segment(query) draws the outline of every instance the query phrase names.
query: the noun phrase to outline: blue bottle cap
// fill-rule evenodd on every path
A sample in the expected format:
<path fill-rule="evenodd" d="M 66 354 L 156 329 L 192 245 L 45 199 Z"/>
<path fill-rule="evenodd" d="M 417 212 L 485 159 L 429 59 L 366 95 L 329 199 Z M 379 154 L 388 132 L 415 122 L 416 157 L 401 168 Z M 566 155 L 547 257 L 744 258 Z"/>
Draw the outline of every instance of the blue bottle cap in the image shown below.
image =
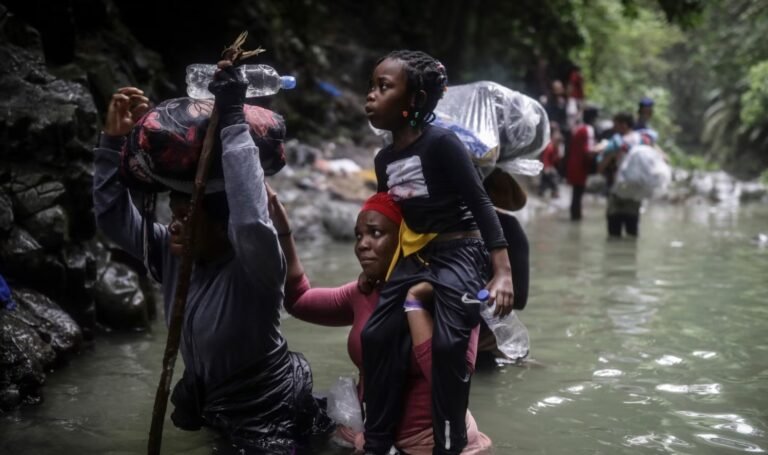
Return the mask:
<path fill-rule="evenodd" d="M 486 289 L 481 289 L 476 295 L 477 300 L 482 301 L 486 301 L 490 298 L 490 294 L 488 290 Z"/>
<path fill-rule="evenodd" d="M 296 81 L 295 77 L 291 76 L 282 76 L 280 77 L 281 81 L 281 88 L 284 89 L 292 89 L 296 87 Z"/>

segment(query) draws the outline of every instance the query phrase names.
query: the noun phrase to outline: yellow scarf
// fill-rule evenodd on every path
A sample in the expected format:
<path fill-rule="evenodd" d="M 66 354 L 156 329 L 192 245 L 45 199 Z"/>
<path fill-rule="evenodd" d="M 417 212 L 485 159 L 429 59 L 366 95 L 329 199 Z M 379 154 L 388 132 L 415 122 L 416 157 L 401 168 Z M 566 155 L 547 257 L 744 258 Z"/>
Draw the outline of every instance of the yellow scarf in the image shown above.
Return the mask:
<path fill-rule="evenodd" d="M 386 276 L 386 280 L 389 279 L 400 257 L 401 253 L 404 258 L 419 251 L 438 235 L 437 233 L 418 233 L 410 229 L 404 219 L 401 223 L 399 232 L 398 245 L 395 251 Z"/>

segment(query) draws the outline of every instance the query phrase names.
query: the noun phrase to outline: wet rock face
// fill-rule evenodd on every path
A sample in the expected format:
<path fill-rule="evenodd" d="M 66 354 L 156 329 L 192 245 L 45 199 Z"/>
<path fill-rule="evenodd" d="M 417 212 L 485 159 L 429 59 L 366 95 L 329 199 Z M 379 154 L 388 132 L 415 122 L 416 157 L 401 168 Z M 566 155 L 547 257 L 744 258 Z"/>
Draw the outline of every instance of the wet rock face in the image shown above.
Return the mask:
<path fill-rule="evenodd" d="M 113 263 L 108 249 L 98 241 L 92 205 L 93 150 L 106 104 L 116 87 L 138 84 L 156 100 L 173 89 L 166 81 L 160 56 L 144 49 L 120 23 L 111 0 L 86 0 L 79 2 L 45 0 L 38 2 L 11 1 L 0 4 L 0 200 L 0 272 L 13 290 L 19 308 L 14 311 L 0 310 L 0 408 L 7 409 L 24 402 L 36 402 L 48 368 L 55 366 L 95 335 L 97 324 L 128 329 L 145 328 L 152 300 L 145 297 L 145 284 L 127 266 Z"/>
<path fill-rule="evenodd" d="M 37 292 L 24 288 L 13 291 L 12 296 L 17 305 L 14 310 L 0 309 L 0 409 L 9 410 L 24 402 L 31 403 L 39 402 L 41 398 L 41 387 L 45 381 L 45 372 L 52 366 L 64 360 L 79 349 L 83 339 L 81 330 L 71 317 L 50 299 Z"/>
<path fill-rule="evenodd" d="M 18 308 L 23 309 L 21 314 L 25 317 L 28 312 L 32 317 L 24 319 L 25 323 L 36 331 L 40 338 L 58 354 L 70 354 L 76 352 L 84 340 L 80 328 L 72 318 L 58 305 L 42 294 L 29 289 L 21 288 L 13 292 L 13 296 Z"/>
<path fill-rule="evenodd" d="M 30 216 L 40 211 L 50 207 L 62 200 L 66 192 L 64 185 L 60 182 L 52 181 L 25 187 L 22 183 L 18 182 L 10 187 L 11 189 L 17 210 L 22 217 Z M 21 175 L 20 177 L 29 180 L 30 175 Z M 42 180 L 42 177 L 38 177 L 34 180 Z"/>
<path fill-rule="evenodd" d="M 2 191 L 0 191 L 0 235 L 6 235 L 12 228 L 14 224 L 14 218 L 11 199 Z"/>

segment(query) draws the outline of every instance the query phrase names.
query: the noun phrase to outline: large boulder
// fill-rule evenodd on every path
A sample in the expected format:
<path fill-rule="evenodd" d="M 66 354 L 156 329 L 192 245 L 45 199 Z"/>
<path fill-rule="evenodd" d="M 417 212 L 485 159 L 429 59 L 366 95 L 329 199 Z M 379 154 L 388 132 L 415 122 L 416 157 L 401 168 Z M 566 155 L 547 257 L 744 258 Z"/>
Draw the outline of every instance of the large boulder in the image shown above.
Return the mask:
<path fill-rule="evenodd" d="M 6 273 L 10 271 L 34 270 L 39 264 L 43 262 L 44 256 L 43 248 L 35 238 L 25 230 L 14 226 L 6 239 L 0 243 L 0 266 L 5 271 L 4 275 L 13 277 L 14 273 Z"/>
<path fill-rule="evenodd" d="M 18 307 L 22 310 L 21 314 L 29 313 L 34 317 L 26 320 L 27 325 L 34 328 L 43 341 L 51 347 L 57 355 L 57 359 L 61 360 L 74 353 L 79 349 L 83 341 L 82 332 L 76 322 L 57 304 L 42 294 L 25 288 L 14 290 L 13 297 Z"/>
<path fill-rule="evenodd" d="M 41 397 L 40 387 L 45 383 L 45 374 L 48 369 L 65 361 L 80 348 L 82 341 L 82 333 L 72 318 L 50 299 L 39 293 L 28 289 L 18 289 L 11 294 L 17 305 L 15 309 L 0 309 L 0 409 L 5 410 L 12 409 L 23 402 L 32 403 L 40 402 Z"/>
<path fill-rule="evenodd" d="M 360 204 L 333 200 L 328 200 L 320 206 L 320 217 L 322 224 L 333 239 L 341 241 L 351 241 L 355 239 L 354 228 L 360 208 Z"/>
<path fill-rule="evenodd" d="M 69 225 L 67 211 L 61 206 L 54 206 L 38 212 L 22 221 L 22 225 L 32 233 L 42 246 L 50 250 L 58 249 L 69 240 Z"/>
<path fill-rule="evenodd" d="M 147 329 L 148 321 L 150 311 L 148 307 L 152 300 L 145 297 L 138 273 L 126 265 L 120 263 L 112 262 L 103 269 L 94 287 L 94 296 L 96 304 L 96 309 L 100 322 L 112 328 L 123 329 Z"/>
<path fill-rule="evenodd" d="M 49 181 L 45 182 L 45 177 L 41 174 L 21 174 L 19 177 L 21 181 L 15 182 L 11 185 L 11 189 L 16 209 L 20 217 L 26 217 L 51 207 L 61 202 L 66 192 L 64 185 L 60 182 L 56 181 Z"/>

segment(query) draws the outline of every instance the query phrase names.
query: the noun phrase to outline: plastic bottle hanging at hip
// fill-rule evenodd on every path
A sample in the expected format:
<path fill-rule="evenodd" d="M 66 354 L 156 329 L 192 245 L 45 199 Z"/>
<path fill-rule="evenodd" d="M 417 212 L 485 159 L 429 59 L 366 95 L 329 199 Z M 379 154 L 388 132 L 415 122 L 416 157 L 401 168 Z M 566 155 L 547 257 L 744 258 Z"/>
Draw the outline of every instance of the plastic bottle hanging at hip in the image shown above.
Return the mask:
<path fill-rule="evenodd" d="M 496 308 L 495 302 L 492 306 L 487 305 L 490 298 L 490 294 L 488 290 L 482 288 L 473 299 L 467 294 L 462 295 L 462 302 L 466 304 L 481 304 L 481 309 L 480 314 L 488 327 L 493 333 L 495 337 L 498 349 L 506 356 L 510 363 L 518 363 L 528 356 L 530 347 L 530 341 L 528 331 L 524 324 L 520 320 L 514 311 L 503 317 L 498 317 L 493 314 Z M 497 363 L 508 363 L 506 362 L 499 362 L 497 359 Z"/>
<path fill-rule="evenodd" d="M 246 93 L 246 98 L 260 97 L 272 95 L 283 89 L 293 89 L 297 85 L 294 76 L 280 76 L 275 69 L 267 65 L 260 64 L 258 65 L 241 65 L 237 67 L 241 74 L 248 82 L 248 87 Z M 187 86 L 187 93 L 191 98 L 200 99 L 213 99 L 214 95 L 209 92 L 208 87 L 218 66 L 209 64 L 193 64 L 187 66 L 185 79 Z"/>

